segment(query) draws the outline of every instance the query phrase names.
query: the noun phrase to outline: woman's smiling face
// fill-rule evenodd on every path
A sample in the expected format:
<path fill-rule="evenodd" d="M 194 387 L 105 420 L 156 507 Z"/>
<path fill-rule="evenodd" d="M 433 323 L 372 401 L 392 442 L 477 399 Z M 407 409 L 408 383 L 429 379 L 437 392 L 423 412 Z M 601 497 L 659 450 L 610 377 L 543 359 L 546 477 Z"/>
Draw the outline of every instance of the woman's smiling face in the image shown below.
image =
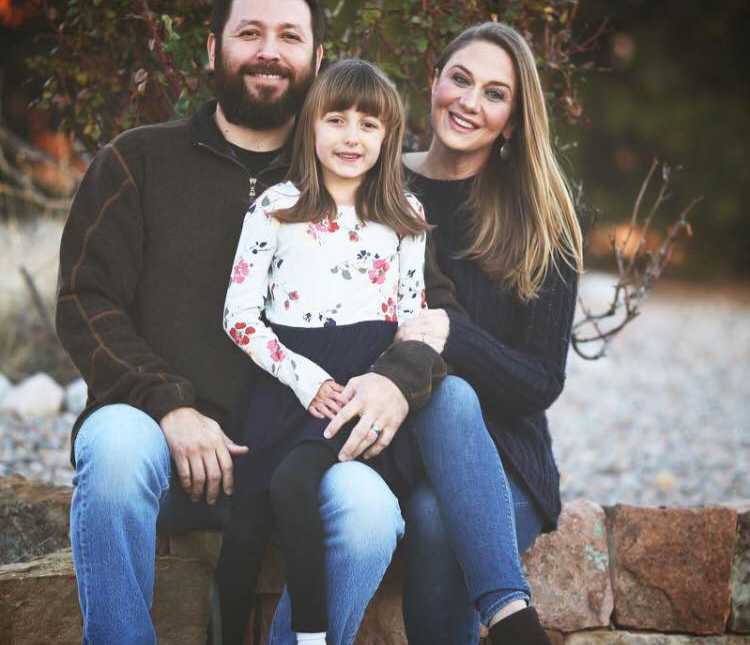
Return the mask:
<path fill-rule="evenodd" d="M 501 47 L 485 41 L 478 40 L 470 43 L 453 54 L 435 79 L 432 89 L 431 120 L 434 134 L 442 144 L 453 151 L 471 153 L 489 151 L 500 134 L 509 139 L 512 132 L 511 118 L 516 92 L 516 76 L 511 58 Z"/>

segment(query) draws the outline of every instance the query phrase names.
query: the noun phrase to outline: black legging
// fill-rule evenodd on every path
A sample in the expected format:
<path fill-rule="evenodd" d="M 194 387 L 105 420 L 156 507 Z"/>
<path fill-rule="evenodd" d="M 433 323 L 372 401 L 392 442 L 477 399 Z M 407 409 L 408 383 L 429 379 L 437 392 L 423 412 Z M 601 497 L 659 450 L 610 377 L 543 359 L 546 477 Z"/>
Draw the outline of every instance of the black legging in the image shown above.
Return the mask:
<path fill-rule="evenodd" d="M 270 483 L 270 491 L 260 491 L 250 494 L 237 494 L 230 522 L 225 531 L 216 575 L 221 608 L 223 645 L 239 645 L 243 643 L 260 567 L 273 524 L 278 530 L 287 586 L 290 597 L 292 613 L 292 630 L 296 632 L 321 632 L 327 630 L 327 614 L 324 534 L 319 508 L 319 489 L 323 474 L 338 461 L 333 449 L 322 442 L 310 441 L 295 447 L 276 469 Z"/>

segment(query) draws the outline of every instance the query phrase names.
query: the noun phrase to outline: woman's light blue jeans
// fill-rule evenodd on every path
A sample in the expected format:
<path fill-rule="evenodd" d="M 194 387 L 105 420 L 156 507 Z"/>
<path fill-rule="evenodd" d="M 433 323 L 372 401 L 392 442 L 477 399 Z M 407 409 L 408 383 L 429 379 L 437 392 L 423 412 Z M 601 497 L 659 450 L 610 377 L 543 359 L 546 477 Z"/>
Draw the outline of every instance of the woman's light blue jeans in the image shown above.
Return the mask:
<path fill-rule="evenodd" d="M 169 450 L 159 427 L 148 415 L 130 406 L 120 404 L 101 407 L 83 423 L 75 444 L 77 466 L 71 512 L 71 539 L 84 627 L 84 644 L 110 643 L 147 645 L 157 642 L 149 612 L 153 599 L 154 561 L 157 517 L 168 505 L 171 464 Z M 404 521 L 397 501 L 383 480 L 363 463 L 349 462 L 336 465 L 327 472 L 321 484 L 321 512 L 326 533 L 329 613 L 328 643 L 338 645 L 353 643 L 367 604 L 381 581 L 398 542 L 404 533 Z M 477 581 L 466 572 L 466 558 L 457 545 L 463 537 L 475 535 L 469 523 L 457 531 L 440 500 L 440 486 L 435 492 L 425 483 L 410 498 L 406 515 L 409 530 L 407 580 L 404 601 L 405 620 L 410 643 L 458 645 L 478 643 L 479 618 L 475 607 L 476 589 L 487 589 L 479 599 L 479 606 L 491 606 L 497 593 L 506 598 L 518 590 Z M 434 393 L 431 403 L 416 417 L 413 430 L 420 436 L 422 428 L 431 428 L 440 436 L 450 413 L 464 433 L 477 420 L 474 391 L 459 379 L 449 377 Z M 539 519 L 526 497 L 511 481 L 515 525 L 521 550 L 527 548 L 539 531 Z M 293 644 L 288 596 L 283 594 L 272 625 L 270 642 L 274 645 Z M 499 512 L 506 526 L 513 513 L 495 510 L 495 497 L 507 505 L 512 497 L 492 488 L 486 498 L 474 491 L 474 496 L 481 505 L 480 528 L 486 517 Z M 459 523 L 462 527 L 468 516 L 464 513 Z M 460 479 L 457 490 L 467 484 Z M 508 545 L 507 535 L 500 542 Z"/>
<path fill-rule="evenodd" d="M 533 542 L 541 530 L 543 520 L 524 490 L 506 474 L 494 444 L 487 431 L 476 394 L 464 380 L 450 375 L 436 388 L 428 405 L 399 431 L 414 431 L 428 478 L 411 495 L 406 508 L 406 582 L 403 599 L 404 617 L 409 645 L 476 645 L 479 641 L 480 618 L 486 625 L 496 611 L 515 598 L 529 599 L 529 591 L 519 557 Z M 290 627 L 290 607 L 288 595 L 283 595 L 274 618 L 270 645 L 293 645 L 296 641 Z M 340 496 L 357 490 L 359 472 L 343 471 L 321 490 L 323 509 Z M 355 632 L 328 631 L 329 643 L 352 643 Z M 342 598 L 329 591 L 329 609 L 332 621 Z M 351 589 L 365 581 L 362 569 L 352 568 Z M 334 584 L 338 574 L 335 565 L 329 569 L 329 584 Z M 334 557 L 338 543 L 330 542 L 329 557 Z M 375 588 L 368 583 L 367 592 Z"/>

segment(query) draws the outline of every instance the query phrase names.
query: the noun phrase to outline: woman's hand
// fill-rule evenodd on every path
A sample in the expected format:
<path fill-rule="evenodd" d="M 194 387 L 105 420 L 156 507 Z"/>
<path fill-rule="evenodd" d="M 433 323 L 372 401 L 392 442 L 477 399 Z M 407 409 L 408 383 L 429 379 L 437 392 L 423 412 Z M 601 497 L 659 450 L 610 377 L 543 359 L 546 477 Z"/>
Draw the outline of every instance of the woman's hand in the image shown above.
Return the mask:
<path fill-rule="evenodd" d="M 366 459 L 376 456 L 389 445 L 409 411 L 408 403 L 399 389 L 390 379 L 375 373 L 369 373 L 350 379 L 341 395 L 349 401 L 330 422 L 324 432 L 326 438 L 332 437 L 350 420 L 356 416 L 361 417 L 339 453 L 339 460 L 344 461 L 355 459 L 364 453 Z"/>
<path fill-rule="evenodd" d="M 438 353 L 442 353 L 449 334 L 449 319 L 445 309 L 426 309 L 400 325 L 395 337 L 397 341 L 415 340 L 423 342 L 429 345 Z"/>
<path fill-rule="evenodd" d="M 344 387 L 331 379 L 324 382 L 320 387 L 315 397 L 311 402 L 308 408 L 309 413 L 318 418 L 326 418 L 333 419 L 343 406 L 347 403 L 348 399 L 343 396 Z"/>

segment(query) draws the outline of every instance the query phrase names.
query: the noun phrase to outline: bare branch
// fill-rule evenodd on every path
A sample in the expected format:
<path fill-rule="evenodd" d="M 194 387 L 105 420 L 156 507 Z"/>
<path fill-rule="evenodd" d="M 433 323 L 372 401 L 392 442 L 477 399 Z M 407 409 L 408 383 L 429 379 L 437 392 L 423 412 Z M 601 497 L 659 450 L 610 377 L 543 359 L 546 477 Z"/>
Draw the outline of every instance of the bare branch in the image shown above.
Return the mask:
<path fill-rule="evenodd" d="M 5 195 L 33 205 L 49 211 L 68 211 L 71 203 L 71 199 L 52 199 L 47 197 L 39 191 L 29 188 L 25 190 L 16 188 L 0 181 L 0 195 Z"/>
<path fill-rule="evenodd" d="M 21 266 L 20 271 L 31 296 L 32 302 L 47 332 L 52 338 L 56 338 L 56 333 L 53 325 L 42 297 L 31 275 L 25 266 Z"/>
<path fill-rule="evenodd" d="M 702 198 L 694 199 L 682 210 L 677 219 L 667 230 L 666 237 L 655 252 L 647 248 L 647 237 L 653 218 L 668 198 L 671 170 L 667 165 L 654 160 L 641 186 L 634 205 L 627 234 L 620 244 L 615 235 L 609 236 L 618 272 L 618 276 L 611 302 L 603 311 L 595 313 L 588 308 L 580 297 L 578 301 L 582 317 L 573 324 L 572 345 L 577 354 L 585 359 L 595 360 L 604 356 L 611 340 L 640 314 L 640 307 L 654 283 L 659 278 L 671 259 L 674 244 L 683 237 L 692 235 L 692 229 L 686 217 Z M 642 203 L 659 165 L 662 169 L 660 187 L 643 222 L 639 227 L 639 221 Z M 628 250 L 630 240 L 635 233 L 639 235 L 638 242 L 632 251 Z M 585 351 L 583 346 L 597 344 L 597 348 L 591 351 Z M 605 329 L 602 323 L 609 320 L 614 323 Z M 591 329 L 589 335 L 583 332 Z"/>

